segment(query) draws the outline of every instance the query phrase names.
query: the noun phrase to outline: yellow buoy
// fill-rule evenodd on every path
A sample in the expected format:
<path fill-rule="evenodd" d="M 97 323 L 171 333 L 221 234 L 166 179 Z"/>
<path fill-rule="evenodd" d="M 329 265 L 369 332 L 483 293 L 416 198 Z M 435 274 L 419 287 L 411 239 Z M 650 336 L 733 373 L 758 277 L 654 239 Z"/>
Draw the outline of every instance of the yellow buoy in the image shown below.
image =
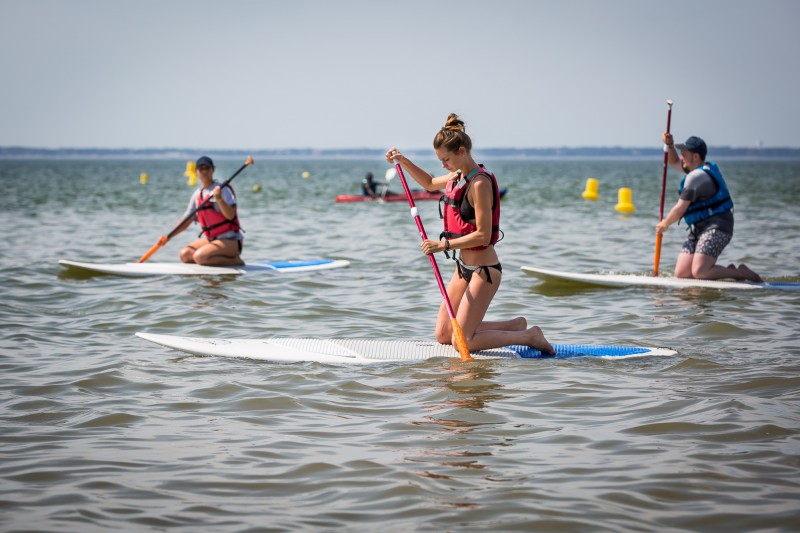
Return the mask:
<path fill-rule="evenodd" d="M 632 190 L 629 188 L 620 188 L 618 192 L 618 202 L 615 207 L 615 210 L 622 213 L 629 214 L 634 212 L 635 208 L 632 201 Z"/>
<path fill-rule="evenodd" d="M 308 179 L 310 176 L 310 172 L 306 171 L 303 171 L 301 175 L 303 179 Z"/>
<path fill-rule="evenodd" d="M 259 184 L 255 184 L 254 186 L 253 184 L 252 191 L 255 192 L 260 192 L 262 188 Z"/>
<path fill-rule="evenodd" d="M 187 162 L 186 167 L 186 171 L 185 169 L 184 176 L 187 177 L 196 176 L 196 164 L 197 163 L 189 161 L 191 162 Z"/>
<path fill-rule="evenodd" d="M 141 173 L 140 176 L 140 184 L 145 185 L 147 184 L 148 180 L 148 174 L 146 173 Z"/>
<path fill-rule="evenodd" d="M 185 171 L 184 176 L 188 178 L 187 183 L 188 186 L 195 186 L 197 182 L 197 178 L 196 163 L 194 162 L 187 162 Z"/>
<path fill-rule="evenodd" d="M 598 200 L 598 191 L 599 183 L 597 179 L 593 178 L 588 178 L 587 180 L 585 189 L 582 194 L 582 197 L 587 200 L 596 201 Z"/>

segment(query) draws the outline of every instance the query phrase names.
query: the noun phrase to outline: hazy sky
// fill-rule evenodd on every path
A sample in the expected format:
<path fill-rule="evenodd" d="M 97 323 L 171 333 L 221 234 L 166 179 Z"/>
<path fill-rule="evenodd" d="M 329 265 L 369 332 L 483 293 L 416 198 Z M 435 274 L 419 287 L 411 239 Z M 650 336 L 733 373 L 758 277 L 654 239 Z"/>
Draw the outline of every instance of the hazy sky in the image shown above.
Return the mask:
<path fill-rule="evenodd" d="M 41 147 L 216 148 L 232 149 L 397 147 L 426 148 L 450 111 L 461 114 L 477 147 L 658 146 L 666 125 L 667 99 L 674 100 L 672 131 L 681 139 L 696 133 L 711 145 L 800 147 L 800 1 L 794 0 L 479 0 L 263 0 L 0 0 L 0 145 Z"/>

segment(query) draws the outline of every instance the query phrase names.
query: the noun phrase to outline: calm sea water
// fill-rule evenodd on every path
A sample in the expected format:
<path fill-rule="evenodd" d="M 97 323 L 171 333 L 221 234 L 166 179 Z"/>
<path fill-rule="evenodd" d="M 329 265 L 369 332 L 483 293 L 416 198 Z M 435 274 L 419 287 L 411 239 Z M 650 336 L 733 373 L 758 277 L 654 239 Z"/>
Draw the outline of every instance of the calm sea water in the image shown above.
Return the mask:
<path fill-rule="evenodd" d="M 0 419 L 0 528 L 4 531 L 562 531 L 798 531 L 800 522 L 800 293 L 661 289 L 593 289 L 564 284 L 544 284 L 518 270 L 522 264 L 581 272 L 649 272 L 652 259 L 661 183 L 661 161 L 486 161 L 510 190 L 502 205 L 505 240 L 497 246 L 506 273 L 489 318 L 527 317 L 555 341 L 669 346 L 677 356 L 612 361 L 583 359 L 461 363 L 454 359 L 361 368 L 188 357 L 134 338 L 135 331 L 188 335 L 237 337 L 300 336 L 392 338 L 430 338 L 440 297 L 427 259 L 418 252 L 418 234 L 405 204 L 335 204 L 335 194 L 355 193 L 366 170 L 381 178 L 387 167 L 383 161 L 259 161 L 236 179 L 247 261 L 329 257 L 351 260 L 350 268 L 291 276 L 118 278 L 69 274 L 57 265 L 58 258 L 99 262 L 135 261 L 179 220 L 191 191 L 182 175 L 186 161 L 0 161 L 5 242 L 0 253 Z M 737 203 L 736 233 L 721 261 L 747 263 L 769 280 L 800 281 L 800 162 L 720 161 Z M 673 226 L 664 239 L 662 269 L 670 274 L 685 231 Z M 624 218 L 614 211 L 619 187 L 632 187 L 637 213 Z M 177 261 L 177 250 L 194 235 L 184 232 L 150 261 Z M 418 203 L 430 235 L 440 232 L 436 202 Z M 600 201 L 590 204 L 579 197 L 588 176 L 600 179 Z M 228 177 L 243 161 L 218 161 L 218 178 Z M 667 210 L 675 199 L 678 176 L 670 173 Z M 453 264 L 439 260 L 446 277 Z"/>

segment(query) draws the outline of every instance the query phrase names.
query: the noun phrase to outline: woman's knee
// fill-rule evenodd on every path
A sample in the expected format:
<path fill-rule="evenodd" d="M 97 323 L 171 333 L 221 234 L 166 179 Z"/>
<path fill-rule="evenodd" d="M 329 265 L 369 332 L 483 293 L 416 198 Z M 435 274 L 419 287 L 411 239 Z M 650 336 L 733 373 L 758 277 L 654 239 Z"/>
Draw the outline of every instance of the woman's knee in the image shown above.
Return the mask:
<path fill-rule="evenodd" d="M 192 256 L 193 262 L 197 264 L 201 265 L 205 264 L 210 257 L 211 256 L 202 249 L 195 250 Z"/>
<path fill-rule="evenodd" d="M 451 343 L 452 331 L 451 325 L 448 323 L 444 324 L 438 324 L 435 330 L 435 340 L 441 344 L 447 344 Z"/>
<path fill-rule="evenodd" d="M 451 332 L 447 331 L 447 332 L 436 329 L 438 330 L 435 333 L 435 337 L 437 341 L 441 344 L 450 344 L 452 336 Z"/>
<path fill-rule="evenodd" d="M 196 250 L 190 247 L 185 247 L 180 250 L 179 255 L 179 259 L 184 263 L 193 263 L 193 255 Z"/>

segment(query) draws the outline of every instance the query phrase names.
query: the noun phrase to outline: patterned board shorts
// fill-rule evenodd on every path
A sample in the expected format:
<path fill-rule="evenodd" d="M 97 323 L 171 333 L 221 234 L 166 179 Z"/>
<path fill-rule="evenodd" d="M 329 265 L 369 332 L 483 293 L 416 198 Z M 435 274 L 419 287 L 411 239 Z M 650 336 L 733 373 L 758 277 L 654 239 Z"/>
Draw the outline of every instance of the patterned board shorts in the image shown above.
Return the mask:
<path fill-rule="evenodd" d="M 732 238 L 732 234 L 713 228 L 700 234 L 698 239 L 692 232 L 682 246 L 681 253 L 695 254 L 696 253 L 713 257 L 717 259 Z"/>

